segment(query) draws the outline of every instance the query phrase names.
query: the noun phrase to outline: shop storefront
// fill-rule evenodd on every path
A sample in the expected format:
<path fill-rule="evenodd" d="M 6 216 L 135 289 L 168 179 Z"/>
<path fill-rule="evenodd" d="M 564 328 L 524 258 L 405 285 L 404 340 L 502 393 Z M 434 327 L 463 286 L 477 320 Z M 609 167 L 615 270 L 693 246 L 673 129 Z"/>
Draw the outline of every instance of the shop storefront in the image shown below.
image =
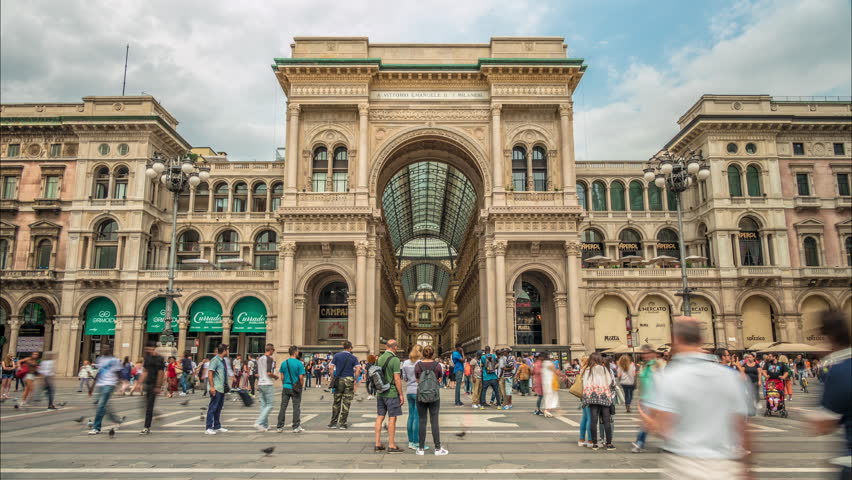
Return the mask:
<path fill-rule="evenodd" d="M 515 345 L 535 345 L 542 344 L 542 319 L 541 296 L 537 288 L 529 282 L 522 282 L 521 289 L 515 301 Z"/>
<path fill-rule="evenodd" d="M 263 302 L 255 297 L 246 297 L 239 300 L 233 307 L 232 316 L 231 339 L 237 338 L 237 350 L 232 355 L 240 354 L 244 356 L 250 354 L 256 357 L 264 354 L 266 341 L 267 321 L 267 310 Z"/>
<path fill-rule="evenodd" d="M 627 345 L 627 339 L 626 320 L 629 314 L 627 305 L 620 298 L 613 296 L 606 296 L 598 302 L 595 308 L 594 327 L 594 333 L 595 349 L 599 351 L 616 347 L 623 345 Z"/>
<path fill-rule="evenodd" d="M 80 354 L 80 362 L 87 360 L 93 361 L 102 354 L 106 347 L 114 348 L 115 340 L 115 326 L 117 310 L 115 304 L 109 299 L 105 297 L 98 297 L 89 302 L 84 312 L 84 328 Z"/>
<path fill-rule="evenodd" d="M 166 314 L 165 310 L 166 302 L 165 298 L 160 297 L 155 299 L 149 303 L 146 312 L 146 343 L 149 341 L 158 341 L 165 327 L 165 320 Z M 177 335 L 178 328 L 179 309 L 176 302 L 172 301 L 172 328 L 173 334 Z"/>
<path fill-rule="evenodd" d="M 777 341 L 773 325 L 773 313 L 772 308 L 768 301 L 760 297 L 755 296 L 749 298 L 743 303 L 742 310 L 742 327 L 744 344 L 744 348 L 749 348 L 752 344 Z"/>
<path fill-rule="evenodd" d="M 712 306 L 709 301 L 701 297 L 694 296 L 690 296 L 690 304 L 691 316 L 699 321 L 702 333 L 702 343 L 716 346 L 717 342 L 714 326 L 714 314 Z"/>
<path fill-rule="evenodd" d="M 215 299 L 208 296 L 197 299 L 191 306 L 189 312 L 189 319 L 190 321 L 188 333 L 193 337 L 193 341 L 187 340 L 187 346 L 194 345 L 194 339 L 197 338 L 199 344 L 204 346 L 200 353 L 209 358 L 215 355 L 217 346 L 222 343 L 222 332 L 223 328 L 222 321 L 222 308 L 220 303 Z M 236 338 L 232 338 L 229 344 L 232 350 L 236 350 Z"/>
<path fill-rule="evenodd" d="M 828 343 L 827 339 L 821 332 L 821 327 L 820 314 L 825 311 L 830 309 L 829 304 L 822 298 L 818 296 L 811 296 L 804 301 L 801 306 L 802 324 L 802 338 L 803 342 L 811 345 L 816 345 Z"/>
<path fill-rule="evenodd" d="M 638 330 L 637 335 L 640 344 L 649 344 L 653 346 L 659 346 L 671 343 L 670 328 L 670 306 L 664 298 L 656 296 L 647 296 L 640 304 L 638 310 L 637 321 L 635 326 Z"/>
<path fill-rule="evenodd" d="M 319 344 L 327 344 L 340 345 L 342 341 L 348 338 L 348 288 L 346 284 L 342 282 L 332 282 L 321 291 L 319 298 L 319 312 L 317 338 Z"/>

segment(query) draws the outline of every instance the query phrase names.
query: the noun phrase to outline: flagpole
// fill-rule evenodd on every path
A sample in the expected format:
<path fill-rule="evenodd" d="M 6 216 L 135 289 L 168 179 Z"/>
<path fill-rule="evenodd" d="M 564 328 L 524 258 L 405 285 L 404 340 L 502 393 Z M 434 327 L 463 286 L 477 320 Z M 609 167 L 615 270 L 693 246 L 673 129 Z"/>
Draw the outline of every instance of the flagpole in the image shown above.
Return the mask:
<path fill-rule="evenodd" d="M 124 73 L 122 89 L 122 96 L 126 95 L 125 94 L 126 81 L 127 69 L 129 53 L 129 42 L 126 46 L 126 55 L 125 60 Z"/>

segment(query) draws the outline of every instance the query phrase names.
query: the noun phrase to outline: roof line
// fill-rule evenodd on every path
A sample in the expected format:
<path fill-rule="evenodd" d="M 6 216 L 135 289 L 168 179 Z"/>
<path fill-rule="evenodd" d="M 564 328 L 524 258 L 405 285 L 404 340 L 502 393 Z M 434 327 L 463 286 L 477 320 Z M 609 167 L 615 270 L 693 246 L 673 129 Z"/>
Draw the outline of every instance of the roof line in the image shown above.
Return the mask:
<path fill-rule="evenodd" d="M 580 71 L 585 71 L 587 67 L 582 58 L 479 58 L 477 63 L 449 64 L 404 64 L 384 63 L 381 58 L 286 58 L 275 58 L 271 67 L 275 72 L 279 66 L 297 65 L 375 65 L 381 70 L 480 70 L 484 66 L 515 65 L 544 65 L 573 66 L 580 67 Z"/>
<path fill-rule="evenodd" d="M 142 121 L 155 121 L 168 132 L 174 136 L 186 145 L 191 147 L 191 144 L 184 139 L 180 134 L 159 115 L 145 115 L 143 116 L 64 116 L 42 117 L 0 117 L 0 125 L 27 124 L 33 123 L 66 124 L 85 122 L 89 123 L 94 122 Z"/>
<path fill-rule="evenodd" d="M 789 122 L 814 121 L 828 121 L 840 123 L 851 123 L 849 117 L 831 116 L 811 116 L 789 115 L 773 115 L 769 114 L 763 115 L 750 115 L 746 116 L 728 115 L 712 115 L 700 114 L 695 117 L 670 140 L 663 147 L 667 149 L 672 145 L 678 141 L 690 130 L 698 123 L 703 120 L 719 120 L 738 121 L 771 120 Z"/>

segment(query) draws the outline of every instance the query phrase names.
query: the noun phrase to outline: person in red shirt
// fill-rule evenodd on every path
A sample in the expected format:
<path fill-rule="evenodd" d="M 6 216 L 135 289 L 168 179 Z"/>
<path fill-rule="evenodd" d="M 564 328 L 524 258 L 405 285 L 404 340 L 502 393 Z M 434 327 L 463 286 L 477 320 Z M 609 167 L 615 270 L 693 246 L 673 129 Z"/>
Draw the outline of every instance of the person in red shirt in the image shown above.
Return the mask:
<path fill-rule="evenodd" d="M 169 398 L 173 397 L 174 393 L 178 390 L 177 371 L 176 372 L 177 367 L 176 358 L 172 356 L 168 357 L 168 364 L 166 369 L 166 373 L 168 385 L 168 391 L 167 395 Z"/>

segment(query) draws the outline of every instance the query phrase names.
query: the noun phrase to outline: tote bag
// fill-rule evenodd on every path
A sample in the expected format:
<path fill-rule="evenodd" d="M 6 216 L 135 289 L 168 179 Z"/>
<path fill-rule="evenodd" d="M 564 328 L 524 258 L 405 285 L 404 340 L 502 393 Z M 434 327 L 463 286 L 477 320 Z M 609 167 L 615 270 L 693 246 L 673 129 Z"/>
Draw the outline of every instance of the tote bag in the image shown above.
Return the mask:
<path fill-rule="evenodd" d="M 583 374 L 585 373 L 585 369 L 576 376 L 576 380 L 570 388 L 569 393 L 581 399 L 583 395 Z"/>

